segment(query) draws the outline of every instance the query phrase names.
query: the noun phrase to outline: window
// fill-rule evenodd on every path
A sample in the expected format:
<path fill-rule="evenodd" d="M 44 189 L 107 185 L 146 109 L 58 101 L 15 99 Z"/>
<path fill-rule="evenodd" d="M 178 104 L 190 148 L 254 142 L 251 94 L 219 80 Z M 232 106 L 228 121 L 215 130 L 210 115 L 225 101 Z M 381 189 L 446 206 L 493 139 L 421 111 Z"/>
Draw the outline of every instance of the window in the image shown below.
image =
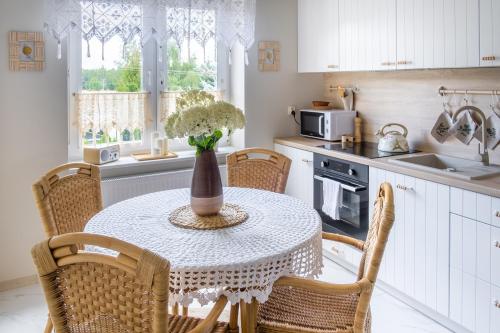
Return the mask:
<path fill-rule="evenodd" d="M 95 37 L 87 41 L 80 32 L 71 32 L 69 49 L 70 97 L 70 159 L 81 159 L 82 147 L 102 144 L 119 143 L 123 154 L 133 151 L 149 149 L 151 133 L 158 130 L 163 136 L 163 124 L 166 117 L 176 109 L 175 99 L 184 91 L 195 89 L 208 91 L 214 94 L 217 100 L 228 98 L 226 85 L 229 67 L 226 48 L 218 44 L 215 34 L 215 11 L 177 8 L 173 14 L 170 8 L 167 14 L 170 23 L 181 22 L 188 16 L 198 27 L 183 35 L 173 34 L 161 47 L 152 39 L 142 46 L 139 34 L 135 35 L 125 44 L 122 37 L 117 35 L 103 43 Z M 185 140 L 170 140 L 169 148 L 173 150 L 192 150 Z M 221 141 L 221 145 L 229 143 L 227 139 Z"/>

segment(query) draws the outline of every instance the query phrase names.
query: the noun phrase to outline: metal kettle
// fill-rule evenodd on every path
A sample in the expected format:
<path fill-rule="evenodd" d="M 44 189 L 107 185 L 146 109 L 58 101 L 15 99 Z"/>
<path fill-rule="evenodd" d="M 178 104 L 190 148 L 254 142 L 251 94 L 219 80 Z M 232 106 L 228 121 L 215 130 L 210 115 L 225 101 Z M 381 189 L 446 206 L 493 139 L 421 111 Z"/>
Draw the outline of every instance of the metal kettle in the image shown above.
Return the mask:
<path fill-rule="evenodd" d="M 408 131 L 406 127 L 400 124 L 394 123 L 389 123 L 380 128 L 375 135 L 379 137 L 378 150 L 385 152 L 401 152 L 401 153 L 409 151 L 409 147 L 407 139 Z M 394 130 L 386 132 L 384 132 L 385 129 L 392 126 L 396 126 L 400 127 L 403 131 L 403 133 Z"/>

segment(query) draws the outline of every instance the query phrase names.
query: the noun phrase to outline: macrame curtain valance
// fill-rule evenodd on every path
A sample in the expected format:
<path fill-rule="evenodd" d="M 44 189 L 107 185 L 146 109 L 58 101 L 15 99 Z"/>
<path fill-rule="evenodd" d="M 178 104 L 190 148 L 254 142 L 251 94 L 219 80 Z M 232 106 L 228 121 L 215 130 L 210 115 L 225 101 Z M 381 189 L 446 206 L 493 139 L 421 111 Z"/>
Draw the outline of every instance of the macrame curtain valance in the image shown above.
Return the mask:
<path fill-rule="evenodd" d="M 215 36 L 218 40 L 223 42 L 230 50 L 238 40 L 247 50 L 253 43 L 255 27 L 255 0 L 46 0 L 46 15 L 45 26 L 47 30 L 58 42 L 58 58 L 62 57 L 60 44 L 73 28 L 81 31 L 83 39 L 88 42 L 91 38 L 96 38 L 103 43 L 116 36 L 120 37 L 126 45 L 134 36 L 139 35 L 143 44 L 151 39 L 155 39 L 162 47 L 169 39 L 173 40 L 181 47 L 184 40 L 194 40 L 204 47 L 207 41 Z"/>

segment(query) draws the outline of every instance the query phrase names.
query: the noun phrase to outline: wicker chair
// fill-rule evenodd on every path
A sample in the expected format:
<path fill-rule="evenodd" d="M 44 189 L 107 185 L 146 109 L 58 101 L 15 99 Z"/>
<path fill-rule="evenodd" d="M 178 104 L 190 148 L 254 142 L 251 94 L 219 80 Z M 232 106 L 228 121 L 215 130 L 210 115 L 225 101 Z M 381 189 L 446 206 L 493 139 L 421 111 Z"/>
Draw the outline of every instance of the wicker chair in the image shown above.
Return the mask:
<path fill-rule="evenodd" d="M 262 189 L 279 193 L 284 193 L 291 164 L 291 160 L 285 156 L 274 151 L 258 148 L 250 148 L 235 152 L 227 156 L 228 180 L 228 186 Z M 259 154 L 268 156 L 268 159 L 260 158 L 250 158 L 248 154 Z"/>
<path fill-rule="evenodd" d="M 82 163 L 68 163 L 60 166 L 50 171 L 37 182 L 32 187 L 36 202 L 47 237 L 73 232 L 81 232 L 90 218 L 102 209 L 102 200 L 100 184 L 100 175 L 99 168 L 93 165 Z M 65 173 L 71 170 L 76 170 L 75 173 L 64 176 L 60 176 L 61 173 Z"/>
<path fill-rule="evenodd" d="M 192 333 L 227 332 L 228 324 L 217 321 L 228 300 L 221 296 L 205 320 L 184 316 L 168 315 L 169 269 L 169 262 L 153 253 L 117 239 L 99 235 L 82 233 L 70 233 L 53 237 L 34 246 L 32 250 L 32 254 L 56 332 L 82 333 L 99 332 L 115 332 Z M 92 245 L 118 252 L 118 256 L 79 251 L 77 246 Z"/>
<path fill-rule="evenodd" d="M 362 250 L 363 254 L 359 269 L 357 282 L 350 284 L 332 284 L 320 281 L 315 281 L 294 277 L 283 277 L 275 283 L 272 292 L 268 301 L 259 307 L 257 320 L 259 332 L 279 333 L 284 332 L 309 332 L 362 333 L 371 331 L 371 317 L 369 307 L 371 297 L 388 237 L 394 221 L 394 207 L 392 187 L 388 183 L 384 183 L 380 187 L 371 225 L 365 242 L 345 236 L 335 234 L 323 233 L 324 239 L 342 242 Z"/>

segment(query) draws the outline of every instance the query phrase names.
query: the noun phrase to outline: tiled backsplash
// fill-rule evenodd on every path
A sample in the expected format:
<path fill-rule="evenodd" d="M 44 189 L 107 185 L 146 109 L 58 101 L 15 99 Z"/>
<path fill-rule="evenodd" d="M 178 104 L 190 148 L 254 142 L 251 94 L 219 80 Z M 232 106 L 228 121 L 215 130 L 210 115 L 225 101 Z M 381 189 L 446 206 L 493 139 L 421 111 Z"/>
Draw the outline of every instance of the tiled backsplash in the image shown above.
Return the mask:
<path fill-rule="evenodd" d="M 437 152 L 464 157 L 474 157 L 477 152 L 478 141 L 474 139 L 468 147 L 454 138 L 449 139 L 444 144 L 440 144 L 429 134 L 438 116 L 443 110 L 443 99 L 438 93 L 439 86 L 443 86 L 449 89 L 479 89 L 483 90 L 500 89 L 500 68 L 481 68 L 479 69 L 423 70 L 391 72 L 366 72 L 332 73 L 324 74 L 325 90 L 325 97 L 338 107 L 342 105 L 335 91 L 330 91 L 329 87 L 344 86 L 355 86 L 359 88 L 354 105 L 363 119 L 363 137 L 365 141 L 378 141 L 374 134 L 382 125 L 392 122 L 400 123 L 408 127 L 410 145 L 419 150 Z M 488 117 L 492 112 L 490 108 L 491 96 L 471 96 L 471 104 L 479 107 Z M 500 165 L 500 146 L 490 153 L 491 161 Z M 448 97 L 456 110 L 463 96 Z"/>

